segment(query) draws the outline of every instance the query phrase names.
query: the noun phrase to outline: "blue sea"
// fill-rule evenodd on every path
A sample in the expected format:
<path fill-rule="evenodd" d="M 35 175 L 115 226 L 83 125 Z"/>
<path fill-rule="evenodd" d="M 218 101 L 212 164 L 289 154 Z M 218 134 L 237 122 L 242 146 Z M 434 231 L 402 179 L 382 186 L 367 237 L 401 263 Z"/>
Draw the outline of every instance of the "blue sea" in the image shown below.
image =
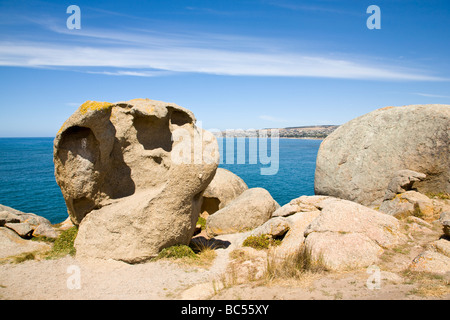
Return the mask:
<path fill-rule="evenodd" d="M 267 189 L 281 206 L 302 195 L 314 195 L 314 177 L 316 157 L 321 140 L 288 139 L 281 138 L 277 147 L 272 150 L 269 138 L 266 151 L 263 147 L 252 150 L 252 145 L 247 138 L 243 144 L 238 143 L 239 139 L 234 139 L 234 152 L 231 144 L 224 139 L 218 139 L 222 162 L 220 166 L 233 172 L 242 178 L 247 184 L 249 188 L 260 187 Z M 0 204 L 9 206 L 21 211 L 34 213 L 45 217 L 53 223 L 59 223 L 67 218 L 67 210 L 59 187 L 56 183 L 54 176 L 53 153 L 53 138 L 0 138 Z M 269 169 L 269 175 L 261 175 L 261 169 Z M 252 163 L 251 159 L 257 159 L 256 163 Z"/>

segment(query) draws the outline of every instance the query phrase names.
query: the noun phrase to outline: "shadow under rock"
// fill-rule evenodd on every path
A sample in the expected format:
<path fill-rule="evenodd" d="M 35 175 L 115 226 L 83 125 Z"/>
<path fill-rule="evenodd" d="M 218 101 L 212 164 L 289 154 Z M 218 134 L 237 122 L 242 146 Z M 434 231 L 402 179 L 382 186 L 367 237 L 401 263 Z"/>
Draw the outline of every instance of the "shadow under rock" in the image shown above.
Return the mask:
<path fill-rule="evenodd" d="M 229 247 L 231 243 L 232 242 L 217 239 L 213 238 L 209 239 L 203 236 L 199 236 L 192 238 L 190 243 L 189 246 L 195 251 L 200 251 L 205 248 L 209 248 L 214 250 L 219 249 L 225 249 Z"/>

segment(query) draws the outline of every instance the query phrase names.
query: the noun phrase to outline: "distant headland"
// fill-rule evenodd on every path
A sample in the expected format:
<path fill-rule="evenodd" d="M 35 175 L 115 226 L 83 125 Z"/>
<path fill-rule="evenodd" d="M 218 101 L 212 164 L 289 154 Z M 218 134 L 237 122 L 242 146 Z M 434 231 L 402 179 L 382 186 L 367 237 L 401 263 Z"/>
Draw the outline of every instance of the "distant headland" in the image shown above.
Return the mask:
<path fill-rule="evenodd" d="M 270 137 L 272 130 L 278 130 L 279 136 L 281 138 L 288 138 L 311 139 L 324 139 L 339 127 L 339 125 L 311 125 L 309 126 L 288 127 L 282 128 L 266 128 L 258 130 L 250 129 L 245 130 L 239 129 L 232 129 L 221 131 L 217 131 L 212 133 L 217 137 L 225 137 L 229 138 L 234 137 L 261 137 L 263 132 L 264 136 Z"/>

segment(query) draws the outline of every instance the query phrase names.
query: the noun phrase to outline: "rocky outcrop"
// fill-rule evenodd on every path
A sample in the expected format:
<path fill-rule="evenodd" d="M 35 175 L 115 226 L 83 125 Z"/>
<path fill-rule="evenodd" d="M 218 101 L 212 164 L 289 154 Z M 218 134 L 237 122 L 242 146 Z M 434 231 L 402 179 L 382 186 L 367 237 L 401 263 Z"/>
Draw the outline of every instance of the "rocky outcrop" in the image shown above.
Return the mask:
<path fill-rule="evenodd" d="M 210 184 L 208 185 L 203 194 L 202 207 L 201 212 L 206 214 L 205 216 L 212 214 L 221 209 L 249 188 L 242 179 L 228 170 L 222 168 L 218 168 L 214 177 Z"/>
<path fill-rule="evenodd" d="M 391 180 L 388 186 L 385 194 L 384 201 L 393 199 L 397 194 L 403 193 L 410 190 L 413 190 L 413 186 L 414 182 L 421 181 L 426 178 L 425 174 L 417 172 L 410 170 L 399 170 L 394 176 Z"/>
<path fill-rule="evenodd" d="M 18 256 L 22 254 L 35 252 L 40 251 L 47 251 L 51 248 L 49 244 L 41 242 L 36 241 L 32 241 L 21 238 L 16 232 L 8 228 L 0 227 L 0 260 L 16 256 Z"/>
<path fill-rule="evenodd" d="M 254 230 L 251 234 L 262 234 L 269 231 L 274 235 L 274 230 L 282 230 L 285 234 L 280 246 L 275 248 L 276 256 L 280 258 L 287 256 L 299 251 L 304 246 L 309 254 L 312 261 L 319 262 L 331 270 L 345 270 L 366 267 L 376 262 L 385 249 L 394 247 L 404 242 L 407 238 L 401 233 L 399 221 L 393 217 L 353 202 L 332 197 L 318 196 L 303 196 L 292 201 L 275 212 L 277 216 L 273 218 L 260 227 Z"/>
<path fill-rule="evenodd" d="M 41 216 L 31 213 L 25 213 L 20 211 L 0 204 L 0 227 L 4 227 L 13 230 L 16 234 L 25 239 L 29 239 L 33 236 L 44 236 L 48 238 L 57 238 L 57 233 L 51 224 L 49 220 Z"/>
<path fill-rule="evenodd" d="M 30 241 L 31 238 L 36 237 L 43 236 L 47 238 L 56 238 L 58 234 L 47 219 L 38 215 L 31 213 L 25 213 L 15 209 L 0 204 L 0 259 L 2 259 L 27 253 L 41 251 L 46 251 L 51 248 L 48 244 L 36 241 Z"/>
<path fill-rule="evenodd" d="M 308 227 L 304 232 L 306 249 L 311 252 L 312 259 L 322 261 L 330 270 L 342 270 L 366 267 L 375 262 L 386 248 L 391 248 L 403 242 L 405 237 L 400 231 L 400 225 L 397 219 L 350 201 L 332 198 L 322 201 L 323 208 L 320 214 Z"/>
<path fill-rule="evenodd" d="M 409 267 L 411 271 L 421 272 L 425 272 L 441 274 L 445 274 L 450 272 L 450 241 L 445 239 L 441 239 L 428 245 L 424 251 L 414 258 Z"/>
<path fill-rule="evenodd" d="M 77 256 L 119 260 L 132 263 L 143 261 L 157 255 L 161 249 L 177 244 L 188 244 L 193 234 L 200 209 L 203 192 L 213 178 L 219 162 L 218 142 L 210 133 L 195 126 L 195 117 L 190 111 L 174 104 L 144 99 L 137 99 L 126 102 L 108 103 L 87 101 L 63 124 L 54 141 L 55 176 L 64 196 L 71 220 L 79 229 L 75 244 Z"/>
<path fill-rule="evenodd" d="M 337 129 L 322 142 L 317 157 L 315 177 L 315 193 L 319 195 L 328 195 L 357 202 L 364 205 L 379 206 L 385 196 L 386 189 L 398 171 L 406 169 L 422 173 L 427 176 L 419 181 L 414 181 L 414 186 L 420 193 L 433 192 L 450 192 L 450 156 L 450 105 L 413 105 L 401 107 L 390 107 L 376 110 L 348 122 Z M 405 184 L 399 180 L 397 186 L 402 188 Z M 395 188 L 394 192 L 400 190 Z"/>
<path fill-rule="evenodd" d="M 245 191 L 238 197 L 226 206 L 209 217 L 206 222 L 206 231 L 209 237 L 222 234 L 235 233 L 253 229 L 263 224 L 271 218 L 272 214 L 279 206 L 277 202 L 272 197 L 268 191 L 262 188 L 253 188 Z"/>
<path fill-rule="evenodd" d="M 398 218 L 403 218 L 409 216 L 416 216 L 424 219 L 429 221 L 434 218 L 434 208 L 432 200 L 426 196 L 422 194 L 415 191 L 406 191 L 406 192 L 398 194 L 391 200 L 384 200 L 379 208 L 380 211 Z"/>

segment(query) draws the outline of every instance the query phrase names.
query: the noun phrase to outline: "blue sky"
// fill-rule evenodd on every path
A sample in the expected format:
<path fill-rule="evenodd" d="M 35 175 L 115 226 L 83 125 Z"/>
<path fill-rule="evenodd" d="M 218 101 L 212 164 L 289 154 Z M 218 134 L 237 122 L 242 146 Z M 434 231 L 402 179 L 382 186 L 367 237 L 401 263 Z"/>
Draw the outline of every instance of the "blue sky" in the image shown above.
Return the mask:
<path fill-rule="evenodd" d="M 63 122 L 86 100 L 117 102 L 137 98 L 147 98 L 175 103 L 192 110 L 205 129 L 237 129 L 281 127 L 322 124 L 341 124 L 380 107 L 430 103 L 450 103 L 450 2 L 446 0 L 401 1 L 325 0 L 305 1 L 283 0 L 259 0 L 237 1 L 228 0 L 106 1 L 9 1 L 1 0 L 0 9 L 0 136 L 54 136 Z M 366 25 L 368 5 L 377 4 L 381 10 L 381 30 L 369 30 Z M 73 3 L 81 8 L 81 29 L 68 30 L 66 8 Z"/>

